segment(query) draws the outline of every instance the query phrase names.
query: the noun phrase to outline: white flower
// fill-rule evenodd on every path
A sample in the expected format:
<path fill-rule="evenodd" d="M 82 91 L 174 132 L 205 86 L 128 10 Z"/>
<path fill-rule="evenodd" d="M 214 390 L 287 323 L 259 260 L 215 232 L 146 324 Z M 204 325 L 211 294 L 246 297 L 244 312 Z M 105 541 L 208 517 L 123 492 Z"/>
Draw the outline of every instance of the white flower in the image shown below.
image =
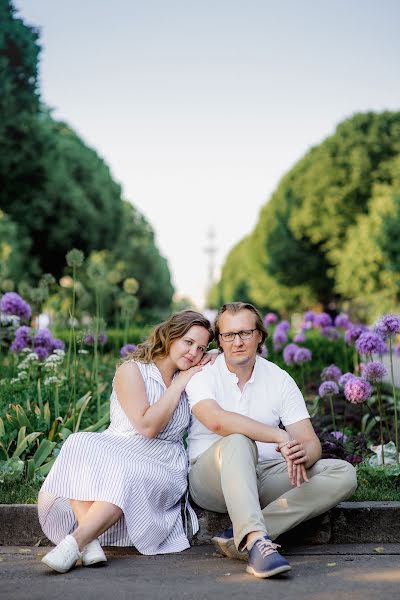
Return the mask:
<path fill-rule="evenodd" d="M 78 353 L 83 355 L 85 354 L 88 354 L 89 352 L 88 350 L 84 349 L 80 349 L 79 348 Z"/>

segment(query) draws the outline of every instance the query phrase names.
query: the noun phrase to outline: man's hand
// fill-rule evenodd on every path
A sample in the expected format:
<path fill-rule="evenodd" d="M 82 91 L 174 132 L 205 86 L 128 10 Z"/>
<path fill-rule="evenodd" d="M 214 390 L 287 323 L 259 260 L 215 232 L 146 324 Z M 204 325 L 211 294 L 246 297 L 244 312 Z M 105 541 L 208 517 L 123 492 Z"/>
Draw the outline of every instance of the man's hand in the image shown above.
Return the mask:
<path fill-rule="evenodd" d="M 309 482 L 304 463 L 307 459 L 305 451 L 302 445 L 296 440 L 292 440 L 277 446 L 277 449 L 285 460 L 287 464 L 288 474 L 289 480 L 291 484 L 300 487 L 303 482 Z M 297 460 L 294 460 L 294 456 L 298 456 Z M 301 459 L 306 457 L 304 461 Z"/>
<path fill-rule="evenodd" d="M 291 440 L 287 445 L 288 451 L 289 449 L 288 455 L 296 466 L 302 463 L 307 463 L 308 457 L 304 445 L 296 440 Z"/>

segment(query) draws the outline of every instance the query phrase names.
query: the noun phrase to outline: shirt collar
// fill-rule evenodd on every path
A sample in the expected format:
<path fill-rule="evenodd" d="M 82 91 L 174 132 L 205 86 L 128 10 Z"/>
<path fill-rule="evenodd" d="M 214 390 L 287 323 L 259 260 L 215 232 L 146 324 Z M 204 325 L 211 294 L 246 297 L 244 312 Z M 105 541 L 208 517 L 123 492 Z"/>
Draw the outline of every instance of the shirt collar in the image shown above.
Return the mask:
<path fill-rule="evenodd" d="M 226 364 L 225 358 L 223 353 L 221 353 L 221 355 L 216 359 L 221 362 L 220 363 L 222 372 L 226 375 L 233 381 L 236 383 L 238 382 L 238 378 L 237 375 L 229 370 Z M 250 379 L 246 382 L 246 385 L 253 382 L 257 371 L 259 367 L 259 358 L 257 354 L 256 359 Z"/>

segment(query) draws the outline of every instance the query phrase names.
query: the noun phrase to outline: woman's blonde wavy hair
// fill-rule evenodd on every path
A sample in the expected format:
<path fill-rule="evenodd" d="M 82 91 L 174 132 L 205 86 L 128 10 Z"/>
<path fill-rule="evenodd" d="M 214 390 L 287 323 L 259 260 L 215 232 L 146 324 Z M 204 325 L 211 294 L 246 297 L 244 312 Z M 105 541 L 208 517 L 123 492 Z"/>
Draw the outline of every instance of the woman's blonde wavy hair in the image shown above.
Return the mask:
<path fill-rule="evenodd" d="M 209 334 L 209 343 L 213 338 L 213 331 L 210 322 L 200 313 L 190 310 L 184 310 L 170 316 L 167 320 L 157 325 L 149 334 L 147 340 L 138 345 L 137 349 L 126 357 L 126 360 L 136 360 L 145 363 L 149 363 L 161 358 L 168 356 L 171 345 L 173 341 L 182 337 L 187 333 L 192 326 L 200 326 L 206 329 Z"/>

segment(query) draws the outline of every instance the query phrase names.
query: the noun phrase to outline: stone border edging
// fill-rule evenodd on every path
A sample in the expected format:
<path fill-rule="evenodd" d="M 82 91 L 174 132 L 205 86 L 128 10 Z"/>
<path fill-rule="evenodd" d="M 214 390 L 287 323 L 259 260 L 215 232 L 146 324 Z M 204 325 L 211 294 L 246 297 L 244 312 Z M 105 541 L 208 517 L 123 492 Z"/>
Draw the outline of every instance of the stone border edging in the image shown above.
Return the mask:
<path fill-rule="evenodd" d="M 280 542 L 286 545 L 347 544 L 364 543 L 400 543 L 400 502 L 343 502 L 325 514 L 305 522 L 280 537 Z M 29 546 L 50 545 L 39 525 L 36 505 L 0 505 L 0 546 Z M 200 530 L 192 541 L 193 545 L 210 544 L 211 537 L 230 525 L 229 516 L 195 507 L 199 518 Z"/>

